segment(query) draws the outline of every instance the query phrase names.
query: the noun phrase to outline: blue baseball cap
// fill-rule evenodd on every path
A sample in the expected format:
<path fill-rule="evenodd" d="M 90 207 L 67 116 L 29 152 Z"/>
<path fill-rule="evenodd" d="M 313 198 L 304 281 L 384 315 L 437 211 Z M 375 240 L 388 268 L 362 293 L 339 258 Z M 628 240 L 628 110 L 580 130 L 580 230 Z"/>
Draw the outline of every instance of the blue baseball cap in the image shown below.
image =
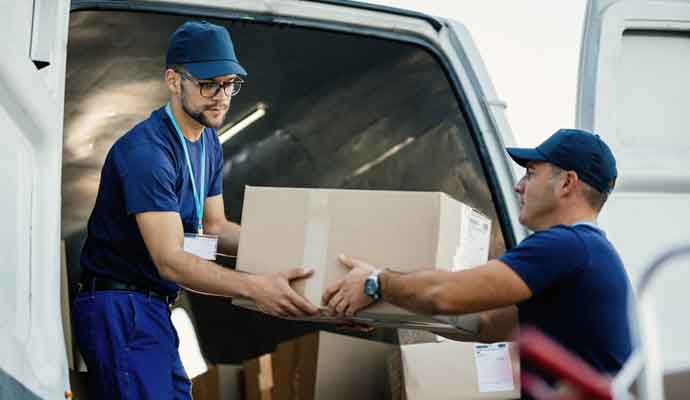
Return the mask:
<path fill-rule="evenodd" d="M 183 24 L 172 34 L 166 56 L 166 65 L 181 65 L 193 76 L 200 79 L 210 79 L 218 76 L 234 74 L 246 76 L 247 72 L 239 63 L 235 53 L 230 35 L 226 28 L 203 21 L 188 21 Z"/>
<path fill-rule="evenodd" d="M 582 180 L 603 193 L 609 193 L 613 190 L 617 176 L 616 160 L 611 150 L 601 139 L 598 135 L 580 129 L 560 129 L 536 148 L 507 148 L 507 152 L 515 162 L 524 167 L 531 161 L 542 161 L 551 163 L 565 170 L 575 171 Z"/>

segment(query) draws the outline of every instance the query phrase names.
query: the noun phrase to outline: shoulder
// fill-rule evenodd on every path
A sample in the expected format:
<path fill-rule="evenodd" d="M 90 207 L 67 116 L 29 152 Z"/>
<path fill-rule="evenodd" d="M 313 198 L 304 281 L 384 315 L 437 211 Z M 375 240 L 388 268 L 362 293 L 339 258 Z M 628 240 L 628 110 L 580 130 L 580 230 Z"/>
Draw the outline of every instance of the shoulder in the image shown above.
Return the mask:
<path fill-rule="evenodd" d="M 546 249 L 562 251 L 562 250 L 579 251 L 584 250 L 584 246 L 581 238 L 573 227 L 565 225 L 557 225 L 547 229 L 536 232 L 526 238 L 518 247 L 523 246 L 534 246 L 545 247 Z"/>
<path fill-rule="evenodd" d="M 150 147 L 152 151 L 158 149 L 171 150 L 173 144 L 169 130 L 163 118 L 165 113 L 159 109 L 153 111 L 149 117 L 138 123 L 115 142 L 113 149 L 120 153 L 127 153 L 132 150 L 142 147 Z"/>
<path fill-rule="evenodd" d="M 160 118 L 155 116 L 155 111 L 150 117 L 136 125 L 115 142 L 112 149 L 113 160 L 123 176 L 130 170 L 134 168 L 150 168 L 158 166 L 169 166 L 174 165 L 176 158 L 173 143 L 169 140 L 166 128 L 162 126 Z"/>
<path fill-rule="evenodd" d="M 582 240 L 576 233 L 572 227 L 564 225 L 558 225 L 548 229 L 536 232 L 526 238 L 519 244 L 505 253 L 499 258 L 503 261 L 509 264 L 521 261 L 542 264 L 550 260 L 560 260 L 560 264 L 586 265 L 589 257 L 587 249 Z"/>
<path fill-rule="evenodd" d="M 558 225 L 548 229 L 536 232 L 524 239 L 520 244 L 509 250 L 497 259 L 515 271 L 535 294 L 564 280 L 570 278 L 575 274 L 581 271 L 588 264 L 589 256 L 581 240 L 570 226 Z"/>

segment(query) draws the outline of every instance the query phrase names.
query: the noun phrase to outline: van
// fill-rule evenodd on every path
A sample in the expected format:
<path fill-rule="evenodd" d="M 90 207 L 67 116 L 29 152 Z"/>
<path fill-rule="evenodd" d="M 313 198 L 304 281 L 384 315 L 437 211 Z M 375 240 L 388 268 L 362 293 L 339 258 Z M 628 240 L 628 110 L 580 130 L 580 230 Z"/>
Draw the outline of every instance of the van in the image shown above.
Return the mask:
<path fill-rule="evenodd" d="M 0 121 L 3 131 L 0 158 L 1 203 L 0 252 L 5 260 L 0 290 L 0 392 L 8 398 L 62 398 L 70 386 L 69 377 L 71 338 L 61 315 L 61 252 L 69 273 L 64 292 L 73 295 L 79 272 L 79 251 L 98 186 L 100 168 L 110 144 L 168 98 L 162 79 L 167 41 L 174 28 L 187 19 L 205 19 L 230 29 L 240 59 L 249 72 L 246 85 L 234 100 L 221 134 L 224 152 L 224 195 L 227 217 L 240 223 L 244 185 L 442 191 L 490 216 L 493 227 L 490 258 L 514 246 L 529 233 L 518 223 L 518 204 L 512 188 L 517 177 L 503 147 L 516 145 L 503 109 L 469 33 L 459 22 L 392 8 L 338 0 L 37 0 L 5 2 L 0 6 L 0 25 L 4 34 L 0 46 Z M 620 178 L 616 190 L 599 221 L 620 252 L 633 283 L 654 253 L 688 237 L 690 218 L 690 141 L 686 137 L 690 60 L 690 3 L 684 1 L 620 0 L 590 0 L 587 6 L 578 88 L 576 127 L 597 131 L 611 145 L 619 161 Z M 195 322 L 202 351 L 210 362 L 234 363 L 272 350 L 278 342 L 318 329 L 317 325 L 279 320 L 235 308 L 228 300 L 190 295 L 181 303 Z M 664 367 L 673 371 L 690 369 L 690 323 L 678 317 L 687 314 L 688 301 L 676 298 L 672 291 L 690 281 L 690 274 L 665 280 L 658 296 L 668 305 L 658 310 L 659 325 L 680 320 L 680 327 L 660 332 Z"/>

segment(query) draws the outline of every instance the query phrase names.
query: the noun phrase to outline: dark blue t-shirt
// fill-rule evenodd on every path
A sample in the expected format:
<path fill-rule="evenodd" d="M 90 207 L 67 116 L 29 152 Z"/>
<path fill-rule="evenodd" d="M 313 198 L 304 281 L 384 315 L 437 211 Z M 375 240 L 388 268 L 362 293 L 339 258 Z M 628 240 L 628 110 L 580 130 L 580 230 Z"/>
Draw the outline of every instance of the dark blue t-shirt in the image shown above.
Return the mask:
<path fill-rule="evenodd" d="M 161 278 L 146 247 L 135 220 L 135 214 L 150 211 L 170 211 L 179 213 L 186 232 L 196 232 L 197 220 L 189 172 L 181 142 L 163 106 L 117 140 L 108 153 L 101 174 L 100 184 L 96 202 L 88 223 L 86 240 L 81 255 L 81 263 L 84 269 L 94 275 L 106 277 L 123 282 L 144 285 L 169 295 L 175 294 L 179 288 L 176 284 Z M 206 197 L 222 194 L 222 174 L 223 160 L 222 149 L 214 129 L 205 128 L 202 134 L 206 155 L 205 179 Z M 185 139 L 188 148 L 197 187 L 199 189 L 202 142 L 201 138 L 194 142 Z"/>
<path fill-rule="evenodd" d="M 619 256 L 603 232 L 594 226 L 584 225 L 567 226 L 559 225 L 534 233 L 499 258 L 519 275 L 532 291 L 532 297 L 518 305 L 520 323 L 533 325 L 571 351 L 578 355 L 602 373 L 615 374 L 631 353 L 631 342 L 629 329 L 627 304 L 630 287 L 629 280 Z"/>

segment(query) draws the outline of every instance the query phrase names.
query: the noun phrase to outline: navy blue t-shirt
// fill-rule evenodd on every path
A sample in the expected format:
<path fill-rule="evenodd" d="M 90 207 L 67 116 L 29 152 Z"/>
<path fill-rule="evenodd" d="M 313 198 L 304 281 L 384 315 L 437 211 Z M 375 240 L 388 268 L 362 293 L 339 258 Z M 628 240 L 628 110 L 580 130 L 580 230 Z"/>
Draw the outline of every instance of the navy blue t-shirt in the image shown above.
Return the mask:
<path fill-rule="evenodd" d="M 558 225 L 531 235 L 499 258 L 519 275 L 532 291 L 532 297 L 518 305 L 520 323 L 534 326 L 569 350 L 578 355 L 602 373 L 616 374 L 631 353 L 631 342 L 629 329 L 627 304 L 630 287 L 630 283 L 619 256 L 602 231 L 593 226 L 576 224 L 575 226 Z"/>
<path fill-rule="evenodd" d="M 189 172 L 181 142 L 167 113 L 163 107 L 151 113 L 150 117 L 138 124 L 114 143 L 107 156 L 102 171 L 97 199 L 88 223 L 86 240 L 81 255 L 81 263 L 84 269 L 94 275 L 106 277 L 123 282 L 144 285 L 169 295 L 175 294 L 179 288 L 176 284 L 161 278 L 146 247 L 135 219 L 135 214 L 150 211 L 170 211 L 179 213 L 186 232 L 196 232 L 197 218 Z M 222 149 L 214 129 L 205 128 L 202 134 L 206 152 L 205 183 L 206 198 L 222 194 L 222 174 L 223 160 Z M 202 139 L 192 142 L 185 138 L 198 191 L 200 180 Z"/>

